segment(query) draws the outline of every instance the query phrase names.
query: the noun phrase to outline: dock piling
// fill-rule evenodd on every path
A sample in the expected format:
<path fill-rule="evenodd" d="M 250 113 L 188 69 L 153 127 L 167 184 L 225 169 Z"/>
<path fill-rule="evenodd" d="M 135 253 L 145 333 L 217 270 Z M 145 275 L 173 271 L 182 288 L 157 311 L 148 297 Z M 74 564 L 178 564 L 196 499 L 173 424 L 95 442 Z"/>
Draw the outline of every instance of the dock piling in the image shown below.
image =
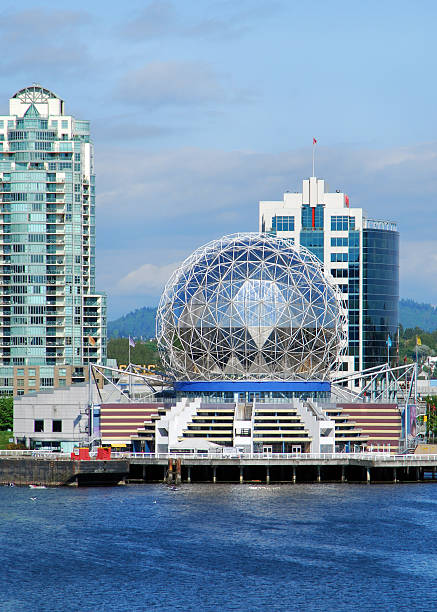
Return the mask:
<path fill-rule="evenodd" d="M 176 461 L 176 470 L 175 483 L 176 485 L 180 485 L 182 480 L 181 473 L 181 460 L 179 457 Z"/>

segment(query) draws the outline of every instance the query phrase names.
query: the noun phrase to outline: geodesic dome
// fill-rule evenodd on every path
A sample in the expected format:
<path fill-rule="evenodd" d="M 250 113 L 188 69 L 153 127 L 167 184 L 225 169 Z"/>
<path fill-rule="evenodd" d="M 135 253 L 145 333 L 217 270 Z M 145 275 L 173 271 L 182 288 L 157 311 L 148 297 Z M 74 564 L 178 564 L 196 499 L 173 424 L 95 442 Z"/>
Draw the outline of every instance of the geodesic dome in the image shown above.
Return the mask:
<path fill-rule="evenodd" d="M 344 330 L 346 321 L 339 293 L 332 278 L 324 275 L 321 262 L 304 247 L 295 247 L 289 240 L 258 233 L 226 235 L 199 248 L 173 273 L 162 294 L 157 315 L 157 335 L 159 351 L 167 374 L 178 380 L 266 380 L 323 379 L 338 366 L 338 356 L 346 343 Z"/>

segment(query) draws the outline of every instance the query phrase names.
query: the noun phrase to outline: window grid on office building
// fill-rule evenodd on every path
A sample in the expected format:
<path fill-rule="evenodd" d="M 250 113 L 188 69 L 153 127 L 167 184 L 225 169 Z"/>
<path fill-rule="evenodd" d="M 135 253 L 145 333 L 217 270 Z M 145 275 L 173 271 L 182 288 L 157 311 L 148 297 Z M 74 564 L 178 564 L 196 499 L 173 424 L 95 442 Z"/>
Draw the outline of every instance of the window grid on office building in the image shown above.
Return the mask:
<path fill-rule="evenodd" d="M 343 215 L 335 215 L 331 217 L 331 231 L 347 231 L 350 229 L 355 229 L 355 218 Z"/>
<path fill-rule="evenodd" d="M 272 230 L 279 231 L 294 231 L 295 227 L 295 220 L 294 216 L 274 216 L 272 220 Z"/>

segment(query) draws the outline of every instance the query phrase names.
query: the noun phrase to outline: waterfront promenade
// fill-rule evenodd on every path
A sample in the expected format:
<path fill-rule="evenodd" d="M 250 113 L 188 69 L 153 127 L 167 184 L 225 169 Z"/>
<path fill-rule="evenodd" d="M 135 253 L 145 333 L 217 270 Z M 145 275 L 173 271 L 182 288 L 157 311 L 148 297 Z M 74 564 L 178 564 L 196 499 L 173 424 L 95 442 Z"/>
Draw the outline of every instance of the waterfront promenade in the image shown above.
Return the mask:
<path fill-rule="evenodd" d="M 21 485 L 37 483 L 56 486 L 69 485 L 113 484 L 131 482 L 165 482 L 172 484 L 208 482 L 213 483 L 274 483 L 295 484 L 307 482 L 319 483 L 334 482 L 391 483 L 437 481 L 437 455 L 395 455 L 387 453 L 279 454 L 264 455 L 260 453 L 223 455 L 219 454 L 113 453 L 110 460 L 102 461 L 93 457 L 89 460 L 76 461 L 66 454 L 35 451 L 0 451 L 0 484 L 13 483 Z"/>

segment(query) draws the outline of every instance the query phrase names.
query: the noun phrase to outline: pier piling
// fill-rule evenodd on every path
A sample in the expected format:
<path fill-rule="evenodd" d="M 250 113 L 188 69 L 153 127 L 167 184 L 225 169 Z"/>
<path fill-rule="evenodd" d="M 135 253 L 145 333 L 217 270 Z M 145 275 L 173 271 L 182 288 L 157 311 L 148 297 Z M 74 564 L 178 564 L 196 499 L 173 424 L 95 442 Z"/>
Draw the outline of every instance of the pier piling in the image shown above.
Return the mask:
<path fill-rule="evenodd" d="M 181 460 L 179 457 L 176 461 L 176 470 L 175 483 L 176 485 L 180 485 L 182 480 L 181 471 Z"/>

